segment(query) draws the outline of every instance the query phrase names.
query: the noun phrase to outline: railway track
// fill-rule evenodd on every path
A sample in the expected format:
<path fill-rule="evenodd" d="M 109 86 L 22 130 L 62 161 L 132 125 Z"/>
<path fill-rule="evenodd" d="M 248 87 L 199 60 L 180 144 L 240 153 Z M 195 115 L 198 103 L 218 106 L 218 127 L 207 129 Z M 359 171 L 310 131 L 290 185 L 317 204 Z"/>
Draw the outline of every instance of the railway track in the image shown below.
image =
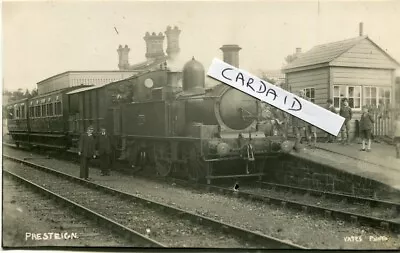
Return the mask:
<path fill-rule="evenodd" d="M 100 226 L 102 217 L 97 216 L 87 212 L 83 213 L 87 215 L 77 215 L 77 205 L 43 188 L 12 173 L 4 172 L 3 183 L 4 194 L 3 205 L 3 247 L 40 246 L 70 246 L 74 247 L 79 246 L 118 246 L 123 245 L 130 247 L 144 246 L 149 244 L 141 244 L 139 240 L 135 237 L 129 239 L 129 231 L 121 230 L 124 235 L 123 237 L 114 232 L 119 228 L 114 225 L 114 231 L 110 231 L 110 226 Z M 32 221 L 32 223 L 27 224 L 27 221 Z M 103 225 L 109 225 L 104 222 Z"/>
<path fill-rule="evenodd" d="M 119 191 L 71 176 L 67 174 L 17 158 L 3 155 L 6 160 L 17 163 L 26 167 L 6 166 L 5 173 L 14 174 L 48 191 L 59 195 L 59 197 L 76 203 L 78 209 L 88 213 L 96 213 L 112 224 L 118 224 L 125 229 L 142 240 L 148 239 L 152 241 L 146 244 L 158 247 L 162 246 L 173 247 L 223 247 L 270 248 L 305 248 L 298 245 L 244 229 L 190 212 L 144 198 Z"/>
<path fill-rule="evenodd" d="M 267 204 L 272 204 L 287 208 L 291 208 L 295 210 L 300 210 L 306 213 L 312 213 L 322 215 L 327 218 L 337 219 L 384 230 L 396 233 L 400 233 L 400 204 L 391 202 L 336 193 L 326 192 L 302 188 L 263 182 L 257 182 L 258 187 L 242 185 L 238 191 L 233 190 L 233 185 L 228 187 L 224 186 L 210 185 L 189 182 L 185 180 L 177 179 L 167 179 L 170 181 L 185 187 L 189 187 L 204 191 L 229 195 L 248 200 L 256 201 L 260 201 Z"/>
<path fill-rule="evenodd" d="M 375 228 L 382 229 L 393 232 L 400 232 L 400 204 L 392 202 L 337 193 L 327 192 L 285 185 L 262 182 L 257 182 L 257 187 L 247 187 L 241 186 L 240 191 L 235 191 L 230 187 L 217 186 L 217 185 L 194 184 L 185 180 L 174 178 L 169 178 L 168 181 L 174 182 L 182 186 L 194 188 L 204 191 L 226 194 L 249 200 L 254 200 L 302 211 L 306 213 L 312 213 L 322 215 L 328 218 L 339 219 L 362 225 L 366 225 Z M 159 180 L 145 176 L 144 176 L 146 179 Z"/>

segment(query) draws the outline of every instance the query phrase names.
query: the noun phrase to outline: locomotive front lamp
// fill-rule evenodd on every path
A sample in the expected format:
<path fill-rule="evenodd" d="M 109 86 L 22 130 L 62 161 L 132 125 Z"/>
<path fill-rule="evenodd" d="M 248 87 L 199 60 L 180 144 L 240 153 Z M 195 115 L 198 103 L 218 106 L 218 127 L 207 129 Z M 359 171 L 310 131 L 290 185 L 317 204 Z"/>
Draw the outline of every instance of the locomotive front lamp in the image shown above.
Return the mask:
<path fill-rule="evenodd" d="M 230 149 L 230 148 L 229 144 L 225 143 L 222 142 L 217 145 L 217 154 L 221 156 L 227 155 L 229 153 Z"/>

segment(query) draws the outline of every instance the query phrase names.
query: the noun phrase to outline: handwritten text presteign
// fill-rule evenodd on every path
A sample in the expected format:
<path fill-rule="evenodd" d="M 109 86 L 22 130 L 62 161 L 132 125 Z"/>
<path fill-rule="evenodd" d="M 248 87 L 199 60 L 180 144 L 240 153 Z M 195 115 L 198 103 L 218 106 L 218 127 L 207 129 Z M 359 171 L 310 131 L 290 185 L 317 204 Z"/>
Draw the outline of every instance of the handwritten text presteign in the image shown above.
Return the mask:
<path fill-rule="evenodd" d="M 32 240 L 36 241 L 43 240 L 66 240 L 77 239 L 79 238 L 77 234 L 78 233 L 70 233 L 66 232 L 58 233 L 54 232 L 38 233 L 31 233 L 27 232 L 26 234 L 25 232 L 25 240 Z"/>

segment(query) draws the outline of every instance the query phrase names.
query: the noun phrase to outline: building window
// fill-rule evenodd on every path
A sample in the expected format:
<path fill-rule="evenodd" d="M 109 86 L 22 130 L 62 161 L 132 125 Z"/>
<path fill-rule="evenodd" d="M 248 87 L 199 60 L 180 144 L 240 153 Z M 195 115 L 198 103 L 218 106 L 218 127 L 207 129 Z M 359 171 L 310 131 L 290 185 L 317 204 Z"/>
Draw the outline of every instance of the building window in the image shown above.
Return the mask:
<path fill-rule="evenodd" d="M 347 98 L 349 103 L 349 106 L 354 109 L 360 109 L 361 107 L 361 86 L 352 86 L 340 85 L 336 85 L 332 88 L 334 88 L 333 92 L 333 96 L 334 104 L 335 108 L 340 108 L 341 106 L 341 102 L 343 98 Z"/>
<path fill-rule="evenodd" d="M 310 99 L 311 102 L 315 103 L 315 88 L 305 88 L 304 91 L 306 97 Z"/>

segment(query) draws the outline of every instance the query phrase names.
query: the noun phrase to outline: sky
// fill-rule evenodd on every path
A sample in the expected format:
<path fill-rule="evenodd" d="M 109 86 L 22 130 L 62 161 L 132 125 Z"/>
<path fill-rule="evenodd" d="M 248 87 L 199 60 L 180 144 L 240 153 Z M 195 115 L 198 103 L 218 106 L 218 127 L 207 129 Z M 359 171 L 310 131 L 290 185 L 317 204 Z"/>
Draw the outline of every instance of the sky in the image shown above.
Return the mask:
<path fill-rule="evenodd" d="M 282 68 L 286 56 L 295 52 L 295 48 L 301 47 L 304 52 L 319 44 L 352 38 L 358 36 L 359 22 L 364 22 L 364 33 L 395 59 L 400 62 L 400 1 L 278 1 L 264 1 L 235 2 L 223 1 L 197 2 L 179 2 L 161 1 L 157 2 L 135 1 L 107 2 L 76 1 L 64 2 L 57 1 L 35 2 L 3 2 L 2 18 L 3 24 L 3 86 L 9 90 L 36 88 L 36 83 L 53 75 L 70 70 L 118 70 L 118 55 L 116 50 L 119 44 L 128 45 L 131 49 L 129 56 L 130 65 L 145 60 L 145 44 L 143 37 L 146 32 L 164 32 L 168 25 L 177 26 L 181 29 L 180 42 L 182 64 L 193 56 L 202 63 L 207 70 L 213 58 L 222 58 L 222 52 L 218 49 L 224 44 L 238 44 L 242 49 L 240 53 L 240 68 L 253 72 L 260 69 L 273 70 Z M 167 46 L 164 40 L 164 51 Z"/>

